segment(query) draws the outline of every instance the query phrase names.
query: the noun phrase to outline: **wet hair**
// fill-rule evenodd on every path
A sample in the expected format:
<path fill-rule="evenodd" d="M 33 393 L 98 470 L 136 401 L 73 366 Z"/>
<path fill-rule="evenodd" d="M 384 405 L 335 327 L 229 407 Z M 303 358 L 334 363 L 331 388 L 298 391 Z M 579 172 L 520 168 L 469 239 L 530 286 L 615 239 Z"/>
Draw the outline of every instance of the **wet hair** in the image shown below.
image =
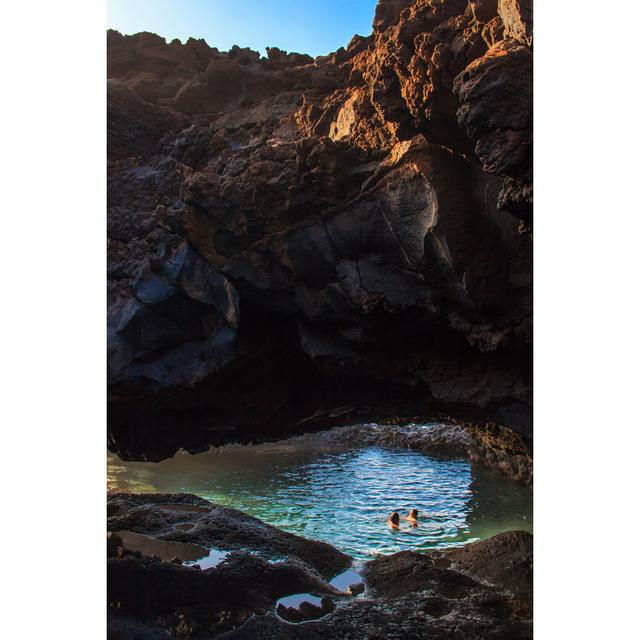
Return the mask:
<path fill-rule="evenodd" d="M 418 517 L 418 510 L 414 508 L 412 508 L 409 513 L 409 517 L 417 519 Z"/>
<path fill-rule="evenodd" d="M 391 523 L 395 524 L 399 524 L 400 518 L 398 512 L 394 512 L 390 515 L 389 519 Z"/>

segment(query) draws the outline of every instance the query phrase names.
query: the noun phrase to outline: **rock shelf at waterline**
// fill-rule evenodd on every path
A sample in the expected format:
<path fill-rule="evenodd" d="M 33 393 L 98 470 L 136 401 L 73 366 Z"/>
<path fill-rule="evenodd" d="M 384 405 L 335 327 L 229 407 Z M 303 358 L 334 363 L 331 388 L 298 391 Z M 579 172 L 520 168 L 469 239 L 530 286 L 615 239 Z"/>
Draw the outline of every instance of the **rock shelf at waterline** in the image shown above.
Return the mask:
<path fill-rule="evenodd" d="M 524 531 L 506 532 L 458 549 L 417 553 L 409 550 L 379 557 L 364 563 L 357 573 L 367 590 L 346 591 L 333 583 L 348 574 L 354 560 L 330 545 L 289 534 L 239 511 L 215 505 L 191 494 L 134 494 L 118 493 L 109 495 L 107 527 L 112 531 L 135 530 L 138 534 L 127 542 L 114 533 L 108 537 L 107 588 L 109 601 L 108 630 L 110 637 L 159 637 L 169 635 L 197 637 L 206 630 L 211 637 L 225 633 L 225 638 L 328 638 L 375 632 L 386 638 L 451 637 L 480 639 L 502 637 L 517 640 L 531 638 L 532 535 Z M 169 543 L 190 553 L 196 548 L 224 550 L 226 554 L 207 569 L 173 557 L 169 562 L 126 546 L 152 540 L 164 551 L 169 551 Z M 191 511 L 162 508 L 167 504 L 182 504 L 202 507 Z M 174 526 L 187 520 L 196 525 L 186 532 Z M 293 622 L 298 631 L 293 635 L 286 630 Z"/>
<path fill-rule="evenodd" d="M 132 492 L 164 492 L 188 491 L 217 504 L 238 509 L 288 532 L 327 542 L 360 561 L 401 550 L 428 550 L 465 544 L 513 529 L 532 531 L 532 495 L 529 489 L 458 456 L 429 455 L 403 446 L 407 441 L 398 439 L 395 426 L 368 426 L 355 428 L 343 428 L 255 446 L 230 445 L 195 455 L 180 453 L 173 458 L 159 463 L 125 462 L 109 455 L 109 483 L 113 490 Z M 420 512 L 418 527 L 403 522 L 399 530 L 389 530 L 384 521 L 390 512 L 399 511 L 405 516 L 412 507 Z M 430 443 L 430 426 L 414 425 L 413 445 Z M 411 429 L 403 431 L 407 438 Z"/>

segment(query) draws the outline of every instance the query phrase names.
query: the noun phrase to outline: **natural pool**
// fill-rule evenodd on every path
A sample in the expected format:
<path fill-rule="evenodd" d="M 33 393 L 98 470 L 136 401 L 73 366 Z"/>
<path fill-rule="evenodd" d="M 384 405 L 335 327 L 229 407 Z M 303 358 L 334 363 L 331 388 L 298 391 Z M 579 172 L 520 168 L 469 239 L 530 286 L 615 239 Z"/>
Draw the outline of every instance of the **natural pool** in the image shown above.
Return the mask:
<path fill-rule="evenodd" d="M 532 492 L 464 460 L 433 457 L 412 450 L 350 445 L 347 450 L 321 450 L 288 445 L 278 443 L 253 446 L 226 446 L 196 455 L 181 452 L 172 458 L 159 463 L 125 462 L 110 453 L 108 457 L 108 485 L 111 490 L 139 492 L 194 493 L 215 503 L 236 508 L 284 530 L 310 538 L 325 541 L 360 560 L 408 549 L 424 550 L 462 544 L 513 529 L 532 530 Z M 419 527 L 413 528 L 403 521 L 400 531 L 390 530 L 385 523 L 386 517 L 395 509 L 404 516 L 413 506 L 420 511 Z"/>

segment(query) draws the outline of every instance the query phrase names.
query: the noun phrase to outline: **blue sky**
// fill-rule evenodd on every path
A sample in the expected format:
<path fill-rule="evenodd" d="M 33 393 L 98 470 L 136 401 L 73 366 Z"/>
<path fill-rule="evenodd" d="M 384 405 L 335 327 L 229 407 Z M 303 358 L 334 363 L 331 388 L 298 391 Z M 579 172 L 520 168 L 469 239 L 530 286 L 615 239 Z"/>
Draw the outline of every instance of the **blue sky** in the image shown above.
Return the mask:
<path fill-rule="evenodd" d="M 159 34 L 169 41 L 177 37 L 184 42 L 188 37 L 203 38 L 211 45 L 225 51 L 235 44 L 258 50 L 264 54 L 265 46 L 276 46 L 284 50 L 317 55 L 324 55 L 346 45 L 354 34 L 369 35 L 377 0 L 108 0 L 108 27 L 126 34 L 149 31 Z"/>

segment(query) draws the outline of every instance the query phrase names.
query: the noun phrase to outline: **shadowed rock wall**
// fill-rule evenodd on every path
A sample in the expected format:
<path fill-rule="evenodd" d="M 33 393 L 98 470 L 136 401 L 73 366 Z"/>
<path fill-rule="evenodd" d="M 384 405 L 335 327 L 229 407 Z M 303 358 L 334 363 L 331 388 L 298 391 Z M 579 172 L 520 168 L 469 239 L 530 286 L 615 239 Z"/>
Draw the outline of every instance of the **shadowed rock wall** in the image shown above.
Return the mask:
<path fill-rule="evenodd" d="M 281 436 L 303 428 L 380 413 L 424 413 L 446 411 L 469 418 L 491 418 L 531 439 L 532 369 L 532 36 L 530 3 L 516 0 L 379 0 L 371 36 L 357 37 L 332 55 L 315 58 L 269 48 L 267 59 L 239 46 L 225 53 L 192 38 L 185 45 L 146 33 L 130 36 L 108 31 L 108 251 L 109 447 L 124 457 L 161 459 L 182 446 L 193 451 L 234 439 Z"/>

